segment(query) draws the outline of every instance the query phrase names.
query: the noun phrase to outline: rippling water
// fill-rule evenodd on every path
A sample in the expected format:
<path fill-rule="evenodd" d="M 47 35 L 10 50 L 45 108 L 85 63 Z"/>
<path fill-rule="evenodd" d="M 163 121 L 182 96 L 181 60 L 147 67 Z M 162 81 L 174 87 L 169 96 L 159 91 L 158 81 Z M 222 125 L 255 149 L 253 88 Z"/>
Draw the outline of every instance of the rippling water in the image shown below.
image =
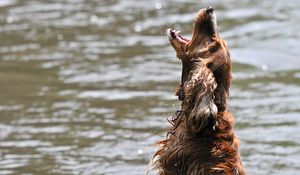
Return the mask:
<path fill-rule="evenodd" d="M 153 143 L 163 138 L 168 124 L 166 120 L 180 105 L 173 93 L 180 77 L 180 65 L 164 34 L 166 28 L 173 27 L 190 37 L 194 15 L 199 8 L 209 5 L 216 8 L 221 34 L 227 41 L 231 49 L 234 71 L 234 77 L 229 104 L 230 108 L 236 119 L 236 131 L 241 141 L 241 151 L 244 164 L 248 174 L 265 175 L 265 174 L 288 175 L 300 174 L 300 59 L 300 24 L 300 2 L 296 0 L 285 1 L 281 0 L 268 1 L 248 0 L 205 1 L 201 3 L 189 0 L 160 1 L 108 0 L 0 0 L 0 162 L 0 174 L 72 174 L 133 175 L 144 174 L 149 160 L 156 149 Z"/>

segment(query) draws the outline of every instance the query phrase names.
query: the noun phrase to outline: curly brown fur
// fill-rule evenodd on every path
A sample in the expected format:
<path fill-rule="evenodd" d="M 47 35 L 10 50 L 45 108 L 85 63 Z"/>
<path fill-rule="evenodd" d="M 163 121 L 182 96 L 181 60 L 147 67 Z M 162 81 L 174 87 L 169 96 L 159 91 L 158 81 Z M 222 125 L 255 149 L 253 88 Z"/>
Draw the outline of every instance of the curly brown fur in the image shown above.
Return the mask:
<path fill-rule="evenodd" d="M 159 148 L 154 157 L 157 160 L 153 163 L 158 170 L 160 175 L 243 175 L 245 174 L 238 150 L 239 142 L 233 130 L 234 120 L 231 114 L 226 111 L 226 103 L 231 77 L 230 71 L 231 65 L 228 51 L 224 41 L 220 39 L 216 31 L 216 24 L 213 20 L 214 16 L 210 13 L 211 9 L 207 9 L 200 10 L 196 18 L 193 39 L 190 41 L 182 37 L 174 30 L 169 30 L 170 43 L 174 48 L 183 65 L 181 84 L 178 93 L 180 100 L 182 100 L 182 109 L 174 115 L 170 122 L 172 126 L 165 140 L 158 142 Z"/>

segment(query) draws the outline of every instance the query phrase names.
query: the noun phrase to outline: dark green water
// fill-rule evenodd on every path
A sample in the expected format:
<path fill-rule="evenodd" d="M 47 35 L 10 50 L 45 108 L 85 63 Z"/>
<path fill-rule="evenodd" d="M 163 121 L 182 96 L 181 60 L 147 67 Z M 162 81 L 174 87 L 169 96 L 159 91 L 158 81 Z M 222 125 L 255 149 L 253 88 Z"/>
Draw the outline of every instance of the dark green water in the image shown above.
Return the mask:
<path fill-rule="evenodd" d="M 34 175 L 60 174 L 141 175 L 146 171 L 149 160 L 156 149 L 153 143 L 163 138 L 168 124 L 166 118 L 178 108 L 179 104 L 173 93 L 180 78 L 181 66 L 164 35 L 165 29 L 171 27 L 181 30 L 182 34 L 189 37 L 192 29 L 192 21 L 197 10 L 208 5 L 216 8 L 221 36 L 225 38 L 231 49 L 234 71 L 234 76 L 229 103 L 230 111 L 234 114 L 236 121 L 235 129 L 241 141 L 240 149 L 244 165 L 248 174 L 263 175 L 300 175 L 300 22 L 300 0 L 261 0 L 245 0 L 205 1 L 201 2 L 176 0 L 172 1 L 97 0 L 0 0 L 0 174 Z"/>

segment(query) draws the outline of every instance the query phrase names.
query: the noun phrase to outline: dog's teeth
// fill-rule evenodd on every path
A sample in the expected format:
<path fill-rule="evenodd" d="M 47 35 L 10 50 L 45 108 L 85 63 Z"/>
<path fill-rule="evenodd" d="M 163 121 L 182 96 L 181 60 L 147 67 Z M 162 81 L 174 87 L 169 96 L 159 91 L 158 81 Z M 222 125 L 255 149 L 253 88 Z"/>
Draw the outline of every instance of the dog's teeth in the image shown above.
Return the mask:
<path fill-rule="evenodd" d="M 182 31 L 176 31 L 175 34 L 178 34 Z"/>
<path fill-rule="evenodd" d="M 172 34 L 172 29 L 167 29 L 166 32 L 168 39 L 171 40 L 173 39 Z"/>

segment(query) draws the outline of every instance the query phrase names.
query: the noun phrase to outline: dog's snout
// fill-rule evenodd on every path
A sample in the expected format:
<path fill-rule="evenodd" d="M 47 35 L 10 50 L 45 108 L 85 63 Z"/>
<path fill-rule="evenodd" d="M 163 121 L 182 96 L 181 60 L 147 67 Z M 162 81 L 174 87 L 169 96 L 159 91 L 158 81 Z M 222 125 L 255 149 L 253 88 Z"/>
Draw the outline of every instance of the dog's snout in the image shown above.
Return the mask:
<path fill-rule="evenodd" d="M 207 14 L 210 14 L 214 12 L 214 9 L 211 7 L 206 7 L 206 9 L 205 9 Z"/>

